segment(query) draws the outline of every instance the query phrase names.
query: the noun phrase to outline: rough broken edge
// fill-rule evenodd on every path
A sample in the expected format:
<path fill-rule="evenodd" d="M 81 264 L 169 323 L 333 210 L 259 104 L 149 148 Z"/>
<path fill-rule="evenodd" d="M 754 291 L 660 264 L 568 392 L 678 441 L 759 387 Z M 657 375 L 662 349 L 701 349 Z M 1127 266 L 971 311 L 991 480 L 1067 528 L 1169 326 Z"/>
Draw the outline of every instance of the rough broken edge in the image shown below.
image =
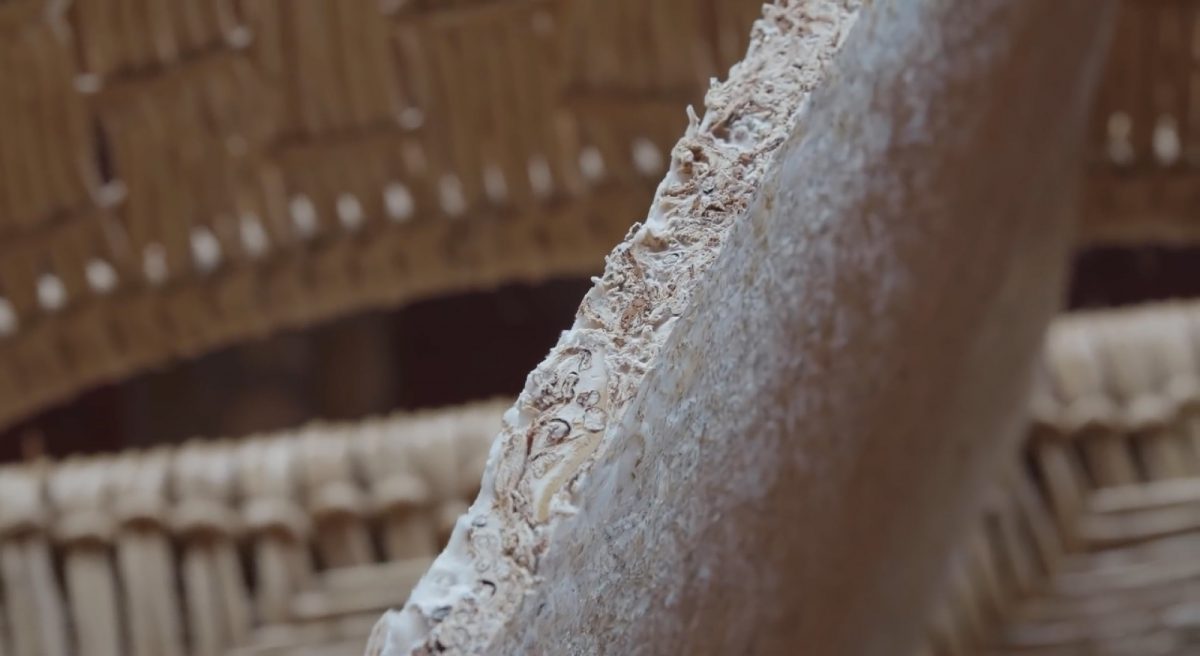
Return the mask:
<path fill-rule="evenodd" d="M 671 169 L 659 187 L 645 223 L 635 225 L 608 257 L 605 272 L 582 302 L 573 326 L 528 378 L 525 389 L 504 418 L 503 429 L 492 447 L 480 494 L 402 610 L 388 612 L 375 627 L 367 649 L 369 656 L 486 652 L 538 582 L 540 557 L 554 547 L 550 537 L 558 520 L 575 512 L 574 500 L 589 493 L 589 472 L 595 459 L 623 441 L 622 422 L 646 373 L 656 366 L 662 346 L 722 247 L 731 226 L 747 216 L 783 142 L 802 127 L 810 95 L 821 83 L 858 14 L 858 0 L 787 0 L 764 7 L 764 16 L 755 23 L 748 53 L 731 71 L 728 81 L 711 86 L 702 120 L 689 108 L 689 128 L 672 153 Z"/>

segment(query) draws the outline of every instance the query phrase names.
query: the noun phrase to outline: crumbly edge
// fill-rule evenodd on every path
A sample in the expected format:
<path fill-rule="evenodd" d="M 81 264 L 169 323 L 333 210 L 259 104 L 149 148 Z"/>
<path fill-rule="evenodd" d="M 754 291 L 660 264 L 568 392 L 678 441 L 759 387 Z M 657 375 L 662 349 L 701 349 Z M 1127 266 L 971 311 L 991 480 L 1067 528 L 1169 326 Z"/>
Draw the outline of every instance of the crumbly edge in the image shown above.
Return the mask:
<path fill-rule="evenodd" d="M 386 613 L 372 634 L 368 655 L 486 653 L 538 580 L 538 559 L 549 549 L 556 521 L 575 512 L 574 499 L 588 493 L 587 475 L 592 463 L 609 448 L 638 388 L 697 287 L 722 248 L 730 227 L 749 213 L 781 145 L 802 126 L 808 98 L 825 77 L 858 12 L 859 0 L 787 0 L 764 7 L 764 16 L 756 22 L 747 57 L 731 70 L 728 82 L 714 83 L 706 97 L 706 114 L 701 121 L 690 108 L 687 132 L 673 150 L 670 170 L 659 187 L 646 221 L 635 225 L 607 258 L 605 271 L 584 298 L 573 325 L 530 376 L 516 404 L 505 414 L 502 430 L 492 447 L 479 498 L 457 524 L 450 542 L 415 589 L 403 610 Z"/>

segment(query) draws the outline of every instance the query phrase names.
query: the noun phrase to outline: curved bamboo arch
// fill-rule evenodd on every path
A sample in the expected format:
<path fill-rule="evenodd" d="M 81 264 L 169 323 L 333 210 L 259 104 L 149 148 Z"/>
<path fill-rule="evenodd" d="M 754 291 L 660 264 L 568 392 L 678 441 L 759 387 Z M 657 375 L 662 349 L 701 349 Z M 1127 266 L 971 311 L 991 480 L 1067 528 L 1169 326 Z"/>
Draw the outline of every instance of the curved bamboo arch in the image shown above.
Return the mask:
<path fill-rule="evenodd" d="M 19 0 L 0 4 L 0 109 L 7 137 L 0 144 L 0 427 L 88 388 L 255 336 L 361 310 L 510 282 L 599 272 L 604 257 L 646 205 L 686 120 L 682 111 L 741 54 L 761 0 L 640 0 L 326 1 L 294 6 L 275 0 L 217 0 L 163 8 L 152 2 Z M 1191 216 L 1192 163 L 1200 152 L 1190 87 L 1190 36 L 1199 19 L 1190 0 L 1125 0 L 1104 83 L 1091 121 L 1085 242 L 1194 241 L 1200 232 Z"/>
<path fill-rule="evenodd" d="M 0 426 L 83 389 L 258 335 L 368 308 L 507 283 L 599 272 L 605 254 L 645 206 L 664 168 L 669 147 L 687 122 L 681 109 L 740 54 L 759 0 L 431 2 L 223 0 L 160 7 L 158 2 L 55 2 L 24 0 L 0 4 L 0 111 L 6 134 L 0 146 Z"/>

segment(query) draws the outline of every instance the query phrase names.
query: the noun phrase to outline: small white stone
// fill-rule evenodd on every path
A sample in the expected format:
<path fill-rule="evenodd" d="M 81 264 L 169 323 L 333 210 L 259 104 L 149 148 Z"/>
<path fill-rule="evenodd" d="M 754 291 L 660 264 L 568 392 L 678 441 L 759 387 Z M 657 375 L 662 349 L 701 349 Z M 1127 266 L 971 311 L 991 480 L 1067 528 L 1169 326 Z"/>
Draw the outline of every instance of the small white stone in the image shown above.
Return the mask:
<path fill-rule="evenodd" d="M 243 249 L 252 257 L 259 257 L 269 249 L 269 238 L 259 218 L 252 213 L 244 213 L 239 220 L 239 231 Z"/>
<path fill-rule="evenodd" d="M 302 194 L 293 197 L 290 202 L 290 209 L 293 226 L 299 236 L 303 239 L 308 239 L 316 233 L 318 222 L 316 207 L 308 197 Z"/>
<path fill-rule="evenodd" d="M 92 290 L 100 294 L 107 294 L 114 290 L 118 282 L 117 274 L 114 268 L 105 260 L 94 258 L 89 261 L 85 267 L 85 276 L 88 283 Z"/>
<path fill-rule="evenodd" d="M 199 271 L 206 273 L 211 272 L 219 266 L 222 258 L 221 249 L 219 242 L 211 230 L 203 226 L 196 226 L 191 229 L 190 240 L 193 258 Z"/>
<path fill-rule="evenodd" d="M 605 167 L 604 162 L 599 150 L 593 146 L 589 146 L 581 150 L 579 157 L 579 164 L 581 173 L 587 181 L 593 183 L 597 182 L 603 178 L 605 174 Z"/>
<path fill-rule="evenodd" d="M 67 290 L 59 277 L 52 273 L 45 273 L 40 276 L 37 282 L 37 293 L 38 301 L 42 308 L 51 312 L 59 310 L 65 306 L 67 301 Z"/>
<path fill-rule="evenodd" d="M 338 197 L 336 207 L 339 219 L 342 224 L 347 230 L 354 231 L 358 229 L 365 221 L 365 217 L 361 203 L 358 200 L 353 194 L 345 193 Z"/>
<path fill-rule="evenodd" d="M 414 211 L 414 202 L 411 194 L 406 186 L 399 182 L 391 182 L 384 188 L 384 201 L 388 216 L 393 221 L 399 223 L 406 222 L 412 218 Z"/>

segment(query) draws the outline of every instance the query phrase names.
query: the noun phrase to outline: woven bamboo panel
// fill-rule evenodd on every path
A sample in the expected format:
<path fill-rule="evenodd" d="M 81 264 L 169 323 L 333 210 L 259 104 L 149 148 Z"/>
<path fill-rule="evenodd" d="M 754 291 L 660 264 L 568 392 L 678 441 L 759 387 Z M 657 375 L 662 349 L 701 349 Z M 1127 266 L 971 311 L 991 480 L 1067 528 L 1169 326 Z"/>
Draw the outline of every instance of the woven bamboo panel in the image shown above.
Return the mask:
<path fill-rule="evenodd" d="M 213 0 L 165 3 L 148 0 L 8 0 L 0 2 L 0 330 L 0 425 L 88 386 L 263 333 L 365 308 L 508 282 L 596 272 L 609 248 L 643 212 L 686 120 L 684 109 L 742 53 L 759 0 L 306 0 Z"/>
<path fill-rule="evenodd" d="M 507 282 L 595 272 L 608 248 L 643 211 L 684 122 L 683 108 L 740 55 L 759 0 L 312 0 L 220 0 L 162 4 L 148 0 L 5 0 L 0 6 L 0 318 L 0 426 L 94 384 L 268 332 L 366 308 Z M 1084 241 L 1196 241 L 1197 176 L 1198 0 L 1126 0 L 1090 126 Z"/>
<path fill-rule="evenodd" d="M 1195 0 L 1125 0 L 1121 8 L 1090 127 L 1089 182 L 1086 195 L 1085 240 L 1094 243 L 1195 243 L 1200 240 L 1200 167 L 1200 3 Z"/>
<path fill-rule="evenodd" d="M 1077 315 L 1058 320 L 1047 341 L 1046 376 L 1034 403 L 1035 422 L 1020 458 L 1008 465 L 954 558 L 946 601 L 937 614 L 929 653 L 940 655 L 974 654 L 1164 656 L 1200 653 L 1200 304 L 1192 302 Z"/>
<path fill-rule="evenodd" d="M 312 425 L 290 433 L 233 441 L 195 442 L 171 448 L 0 469 L 0 653 L 21 656 L 123 656 L 312 654 L 358 656 L 380 611 L 403 602 L 477 490 L 488 448 L 506 404 L 484 403 L 455 409 L 370 420 L 354 425 Z"/>

